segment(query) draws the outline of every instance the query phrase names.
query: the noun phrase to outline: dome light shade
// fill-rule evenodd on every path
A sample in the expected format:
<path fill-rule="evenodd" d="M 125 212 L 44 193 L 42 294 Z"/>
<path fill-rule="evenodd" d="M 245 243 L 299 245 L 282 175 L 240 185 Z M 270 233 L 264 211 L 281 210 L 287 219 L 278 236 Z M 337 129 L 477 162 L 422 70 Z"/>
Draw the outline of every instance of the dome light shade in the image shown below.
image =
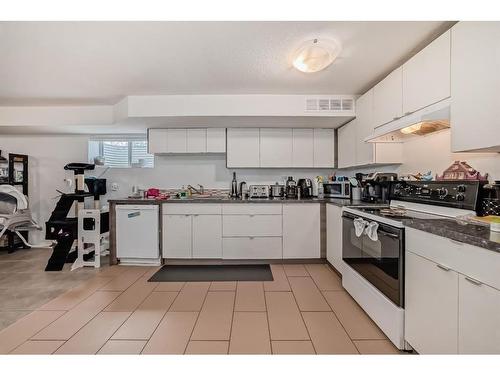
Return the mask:
<path fill-rule="evenodd" d="M 320 71 L 331 65 L 338 56 L 341 50 L 341 46 L 333 40 L 324 40 L 314 39 L 306 42 L 301 45 L 294 55 L 293 60 L 293 66 L 300 71 L 307 73 L 311 73 Z"/>

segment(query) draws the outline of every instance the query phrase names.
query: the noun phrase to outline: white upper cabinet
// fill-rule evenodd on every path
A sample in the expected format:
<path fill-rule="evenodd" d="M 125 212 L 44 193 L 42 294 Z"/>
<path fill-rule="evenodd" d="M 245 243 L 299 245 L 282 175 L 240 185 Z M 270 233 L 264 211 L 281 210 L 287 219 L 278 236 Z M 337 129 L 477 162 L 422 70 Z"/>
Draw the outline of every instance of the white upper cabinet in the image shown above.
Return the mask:
<path fill-rule="evenodd" d="M 167 152 L 172 153 L 187 153 L 187 129 L 167 129 Z"/>
<path fill-rule="evenodd" d="M 450 60 L 451 32 L 447 31 L 418 53 L 402 66 L 403 115 L 407 115 L 420 109 L 435 103 L 450 96 Z"/>
<path fill-rule="evenodd" d="M 333 129 L 319 129 L 315 128 L 313 131 L 314 157 L 313 156 L 314 163 L 314 167 L 321 168 L 333 168 L 335 165 L 335 137 Z"/>
<path fill-rule="evenodd" d="M 377 127 L 402 117 L 402 67 L 399 67 L 390 74 L 373 88 L 373 119 L 374 127 Z"/>
<path fill-rule="evenodd" d="M 313 129 L 293 129 L 292 162 L 292 167 L 308 167 L 313 166 L 314 160 L 314 146 Z"/>
<path fill-rule="evenodd" d="M 187 129 L 187 153 L 206 153 L 206 145 L 207 129 Z"/>
<path fill-rule="evenodd" d="M 358 121 L 359 120 L 355 119 L 338 129 L 338 168 L 346 168 L 351 167 L 356 165 L 356 145 L 357 141 L 356 134 L 356 129 L 358 125 Z"/>
<path fill-rule="evenodd" d="M 500 107 L 499 103 L 500 75 L 499 71 L 500 63 L 500 22 L 460 22 L 451 29 L 451 147 L 453 152 L 466 151 L 500 151 Z"/>
<path fill-rule="evenodd" d="M 256 128 L 227 128 L 227 167 L 231 168 L 246 167 L 260 167 L 260 129 Z"/>
<path fill-rule="evenodd" d="M 292 146 L 293 140 L 292 129 L 284 128 L 260 128 L 260 167 L 292 167 L 292 152 L 293 148 Z"/>
<path fill-rule="evenodd" d="M 167 152 L 167 129 L 148 129 L 148 153 L 152 154 L 163 153 Z"/>
<path fill-rule="evenodd" d="M 206 128 L 206 149 L 207 153 L 226 153 L 226 128 Z"/>
<path fill-rule="evenodd" d="M 372 89 L 357 99 L 356 104 L 356 165 L 368 165 L 376 162 L 375 157 L 375 144 L 364 142 L 364 139 L 373 133 L 374 129 L 373 115 L 374 101 L 374 90 Z"/>

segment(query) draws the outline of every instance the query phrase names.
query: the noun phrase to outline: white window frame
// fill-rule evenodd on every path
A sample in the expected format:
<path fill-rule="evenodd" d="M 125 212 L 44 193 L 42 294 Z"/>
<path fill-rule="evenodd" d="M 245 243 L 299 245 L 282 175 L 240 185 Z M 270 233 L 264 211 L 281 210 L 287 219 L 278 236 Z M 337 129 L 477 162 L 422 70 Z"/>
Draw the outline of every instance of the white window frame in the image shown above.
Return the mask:
<path fill-rule="evenodd" d="M 103 142 L 127 142 L 128 146 L 128 166 L 110 166 L 105 163 L 105 167 L 116 169 L 144 168 L 154 168 L 155 159 L 153 154 L 147 154 L 152 156 L 152 165 L 137 166 L 132 164 L 132 142 L 135 141 L 148 142 L 147 135 L 105 135 L 101 136 L 93 136 L 88 139 L 87 151 L 89 163 L 93 163 L 94 156 L 89 155 L 89 148 L 90 142 L 99 142 L 99 156 L 103 156 L 104 152 L 104 146 Z"/>

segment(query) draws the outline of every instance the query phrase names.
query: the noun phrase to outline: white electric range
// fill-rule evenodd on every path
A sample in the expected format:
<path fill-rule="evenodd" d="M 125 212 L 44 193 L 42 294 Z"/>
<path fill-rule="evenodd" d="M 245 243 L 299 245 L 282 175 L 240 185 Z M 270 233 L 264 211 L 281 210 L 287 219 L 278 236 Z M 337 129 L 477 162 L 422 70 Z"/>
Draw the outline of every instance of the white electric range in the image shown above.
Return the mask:
<path fill-rule="evenodd" d="M 429 220 L 446 218 L 454 218 L 475 213 L 481 183 L 477 181 L 433 181 L 429 182 L 415 181 L 397 181 L 392 183 L 390 194 L 391 200 L 389 205 L 362 207 L 346 207 L 343 211 L 343 244 L 342 251 L 345 264 L 342 278 L 343 286 L 396 346 L 400 349 L 405 349 L 404 332 L 404 322 L 405 224 L 408 220 Z"/>

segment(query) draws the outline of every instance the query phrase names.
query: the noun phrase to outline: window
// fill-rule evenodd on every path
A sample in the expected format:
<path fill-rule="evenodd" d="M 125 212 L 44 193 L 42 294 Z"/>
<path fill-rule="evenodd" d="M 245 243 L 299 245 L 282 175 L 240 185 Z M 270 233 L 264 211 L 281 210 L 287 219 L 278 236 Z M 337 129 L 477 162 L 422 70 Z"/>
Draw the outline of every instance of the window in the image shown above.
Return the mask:
<path fill-rule="evenodd" d="M 106 166 L 113 168 L 129 168 L 133 167 L 150 168 L 154 168 L 154 155 L 148 154 L 147 149 L 147 139 L 144 137 L 131 137 L 122 137 L 96 138 L 89 140 L 88 149 L 89 162 L 92 163 L 95 157 L 100 156 L 104 157 Z"/>

